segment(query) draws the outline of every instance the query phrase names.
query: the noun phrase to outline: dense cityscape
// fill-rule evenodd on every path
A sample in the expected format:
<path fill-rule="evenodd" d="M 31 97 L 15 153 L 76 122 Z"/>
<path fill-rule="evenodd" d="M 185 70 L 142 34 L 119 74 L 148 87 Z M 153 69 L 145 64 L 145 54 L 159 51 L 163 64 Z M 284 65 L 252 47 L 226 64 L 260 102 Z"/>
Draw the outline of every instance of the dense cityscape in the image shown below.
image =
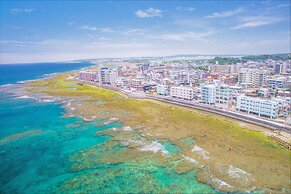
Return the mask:
<path fill-rule="evenodd" d="M 290 90 L 291 84 L 290 54 L 278 59 L 271 56 L 269 58 L 257 59 L 238 57 L 204 57 L 205 59 L 197 57 L 187 57 L 183 56 L 143 60 L 132 62 L 129 60 L 122 61 L 122 59 L 105 62 L 99 61 L 95 62 L 101 64 L 97 70 L 83 70 L 78 73 L 78 80 L 95 82 L 107 86 L 115 87 L 128 94 L 141 97 L 145 94 L 168 99 L 195 104 L 203 104 L 219 109 L 239 112 L 253 116 L 257 116 L 264 119 L 271 119 L 275 122 L 290 125 L 291 120 L 288 116 L 291 106 L 291 94 Z"/>

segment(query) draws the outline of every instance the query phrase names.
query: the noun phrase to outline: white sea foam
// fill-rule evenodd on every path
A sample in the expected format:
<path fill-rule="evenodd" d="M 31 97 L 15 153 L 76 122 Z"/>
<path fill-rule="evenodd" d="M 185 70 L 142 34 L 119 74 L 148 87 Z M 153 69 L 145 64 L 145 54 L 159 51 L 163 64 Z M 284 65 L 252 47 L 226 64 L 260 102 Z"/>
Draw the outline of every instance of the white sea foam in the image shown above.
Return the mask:
<path fill-rule="evenodd" d="M 241 169 L 230 165 L 228 172 L 229 176 L 233 179 L 240 181 L 245 182 L 245 183 L 254 181 L 254 179 L 252 175 L 252 174 L 249 173 Z"/>
<path fill-rule="evenodd" d="M 139 140 L 128 139 L 130 140 L 122 141 L 122 144 L 128 146 L 126 145 L 132 144 L 136 144 L 140 146 L 146 145 L 145 144 L 143 141 Z M 117 130 L 119 129 L 114 128 Z"/>
<path fill-rule="evenodd" d="M 195 164 L 199 164 L 198 161 L 197 161 L 194 159 L 183 155 L 183 157 L 185 160 Z"/>
<path fill-rule="evenodd" d="M 192 152 L 196 153 L 203 158 L 207 160 L 208 158 L 209 160 L 209 152 L 208 152 L 202 148 L 196 145 L 195 145 L 192 150 Z"/>
<path fill-rule="evenodd" d="M 232 186 L 225 182 L 219 179 L 213 177 L 211 180 L 213 181 L 211 182 L 217 183 L 219 186 L 219 188 L 223 186 L 224 187 L 226 187 L 231 188 Z"/>
<path fill-rule="evenodd" d="M 240 175 L 244 174 L 245 175 L 249 174 L 249 173 L 238 168 L 233 166 L 231 166 L 230 165 L 229 170 L 228 172 L 231 177 L 235 178 L 239 178 L 240 176 Z"/>
<path fill-rule="evenodd" d="M 122 131 L 132 131 L 131 127 L 125 126 L 121 128 L 117 128 L 113 127 L 112 130 L 117 131 L 117 130 Z M 140 142 L 139 141 L 131 140 L 129 141 L 128 142 L 140 144 Z"/>
<path fill-rule="evenodd" d="M 127 126 L 124 126 L 123 129 L 125 131 L 132 131 L 131 127 Z"/>
<path fill-rule="evenodd" d="M 29 96 L 25 95 L 21 95 L 23 96 L 19 96 L 15 98 L 22 99 L 37 99 L 34 97 Z"/>
<path fill-rule="evenodd" d="M 112 123 L 120 121 L 119 120 L 119 118 L 115 117 L 113 117 L 104 122 L 104 125 L 107 125 Z"/>
<path fill-rule="evenodd" d="M 15 84 L 3 84 L 5 85 L 1 85 L 0 87 L 4 87 L 13 85 Z"/>
<path fill-rule="evenodd" d="M 164 155 L 168 155 L 169 153 L 165 148 L 163 145 L 156 141 L 153 142 L 149 144 L 146 144 L 138 150 L 145 151 L 151 151 L 155 153 L 157 152 L 161 152 Z"/>

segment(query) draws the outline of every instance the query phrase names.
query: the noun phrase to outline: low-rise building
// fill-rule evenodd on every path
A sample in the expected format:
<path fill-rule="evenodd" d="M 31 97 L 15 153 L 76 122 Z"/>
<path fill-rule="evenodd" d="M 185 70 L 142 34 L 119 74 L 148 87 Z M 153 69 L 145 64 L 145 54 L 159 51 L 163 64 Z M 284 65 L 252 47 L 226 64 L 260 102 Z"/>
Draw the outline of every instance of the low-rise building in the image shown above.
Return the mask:
<path fill-rule="evenodd" d="M 287 82 L 287 78 L 285 77 L 278 77 L 276 78 L 272 78 L 267 80 L 267 86 L 273 88 L 284 88 Z"/>
<path fill-rule="evenodd" d="M 167 85 L 158 85 L 157 88 L 157 94 L 162 95 L 169 95 L 170 91 L 170 87 Z"/>
<path fill-rule="evenodd" d="M 268 99 L 264 99 L 253 97 L 249 97 L 244 95 L 240 95 L 237 99 L 237 104 L 236 106 L 237 110 L 246 112 L 256 114 L 260 116 L 266 116 L 271 118 L 275 118 L 278 116 L 280 107 L 279 103 L 273 100 Z"/>
<path fill-rule="evenodd" d="M 259 98 L 260 97 L 264 98 L 268 97 L 269 93 L 269 89 L 267 88 L 261 88 L 260 91 L 259 89 L 257 94 Z"/>
<path fill-rule="evenodd" d="M 78 79 L 88 81 L 97 81 L 98 79 L 98 73 L 94 71 L 82 71 L 78 72 Z"/>
<path fill-rule="evenodd" d="M 193 89 L 189 87 L 184 87 L 181 86 L 177 87 L 171 87 L 170 90 L 170 96 L 174 97 L 175 98 L 183 99 L 188 100 L 192 100 L 194 96 L 194 94 Z"/>
<path fill-rule="evenodd" d="M 133 79 L 130 81 L 130 85 L 131 89 L 139 91 L 143 91 L 143 89 L 142 80 L 138 79 Z"/>

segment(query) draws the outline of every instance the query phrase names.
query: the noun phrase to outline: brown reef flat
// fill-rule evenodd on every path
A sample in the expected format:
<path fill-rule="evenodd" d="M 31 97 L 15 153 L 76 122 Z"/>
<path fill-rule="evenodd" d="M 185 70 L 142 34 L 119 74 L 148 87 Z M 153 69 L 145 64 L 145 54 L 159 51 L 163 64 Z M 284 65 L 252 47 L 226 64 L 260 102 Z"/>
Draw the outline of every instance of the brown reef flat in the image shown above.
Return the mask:
<path fill-rule="evenodd" d="M 269 188 L 268 192 L 290 192 L 290 151 L 267 138 L 265 134 L 260 132 L 261 128 L 247 124 L 243 127 L 235 122 L 231 122 L 215 115 L 209 115 L 176 106 L 150 101 L 131 99 L 112 91 L 78 84 L 71 80 L 65 79 L 74 73 L 64 73 L 49 79 L 30 82 L 25 85 L 28 92 L 70 98 L 70 102 L 65 105 L 67 111 L 66 115 L 73 115 L 94 120 L 103 119 L 108 122 L 114 122 L 114 117 L 125 126 L 129 126 L 126 130 L 118 128 L 110 129 L 97 133 L 97 135 L 106 134 L 112 136 L 112 139 L 98 147 L 92 147 L 77 154 L 71 158 L 79 165 L 72 166 L 73 171 L 96 166 L 100 163 L 117 164 L 125 162 L 131 162 L 140 164 L 151 163 L 158 166 L 171 166 L 176 173 L 185 173 L 194 169 L 198 170 L 197 176 L 200 181 L 209 184 L 222 191 L 238 191 L 243 192 Z M 168 141 L 179 148 L 179 153 L 171 156 L 156 142 Z M 111 147 L 126 146 L 126 149 L 112 151 Z"/>

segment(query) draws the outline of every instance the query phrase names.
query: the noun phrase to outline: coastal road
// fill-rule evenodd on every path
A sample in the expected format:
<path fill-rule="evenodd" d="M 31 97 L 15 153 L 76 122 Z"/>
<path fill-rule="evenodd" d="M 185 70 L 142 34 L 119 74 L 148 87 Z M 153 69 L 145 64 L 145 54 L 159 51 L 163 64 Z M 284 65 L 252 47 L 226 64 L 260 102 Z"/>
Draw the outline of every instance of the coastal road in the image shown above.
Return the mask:
<path fill-rule="evenodd" d="M 230 111 L 216 108 L 208 105 L 204 105 L 190 102 L 191 101 L 184 101 L 176 99 L 165 97 L 160 97 L 158 96 L 141 93 L 137 93 L 126 90 L 122 90 L 119 88 L 108 85 L 102 85 L 98 83 L 89 81 L 83 82 L 85 81 L 81 81 L 82 83 L 106 89 L 117 91 L 122 93 L 130 97 L 136 98 L 147 99 L 155 100 L 163 102 L 172 104 L 186 107 L 195 109 L 212 113 L 220 115 L 239 120 L 253 124 L 257 125 L 274 130 L 278 130 L 283 131 L 289 134 L 290 134 L 291 130 L 291 127 L 283 124 L 284 123 L 279 123 L 255 117 L 250 115 L 246 115 L 239 112 Z M 75 79 L 76 81 L 80 81 L 81 80 Z"/>
<path fill-rule="evenodd" d="M 291 131 L 291 127 L 281 124 L 270 121 L 257 118 L 247 115 L 242 114 L 238 112 L 234 112 L 221 109 L 218 109 L 210 106 L 197 104 L 194 104 L 190 102 L 186 102 L 165 98 L 161 98 L 150 95 L 147 95 L 146 98 L 160 101 L 177 105 L 195 109 L 217 114 L 228 117 L 240 120 L 257 125 L 258 125 L 274 130 L 280 130 L 286 132 L 287 132 L 289 135 Z"/>

